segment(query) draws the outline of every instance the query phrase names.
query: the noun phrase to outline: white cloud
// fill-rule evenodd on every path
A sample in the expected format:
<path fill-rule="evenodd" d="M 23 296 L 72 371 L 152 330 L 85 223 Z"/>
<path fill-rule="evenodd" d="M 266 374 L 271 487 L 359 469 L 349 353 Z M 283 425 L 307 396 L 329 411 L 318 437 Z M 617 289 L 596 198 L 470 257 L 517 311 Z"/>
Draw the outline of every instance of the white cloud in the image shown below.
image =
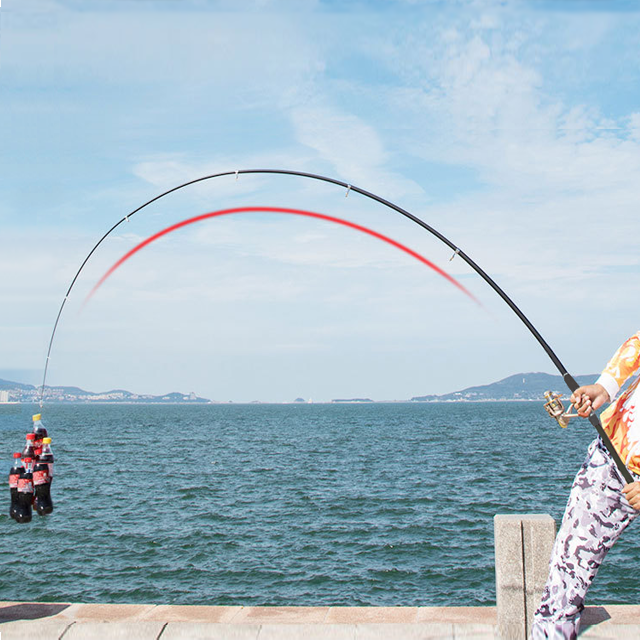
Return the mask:
<path fill-rule="evenodd" d="M 629 124 L 629 134 L 631 138 L 635 141 L 640 142 L 640 112 L 630 114 L 628 122 Z"/>
<path fill-rule="evenodd" d="M 606 215 L 605 237 L 618 234 L 635 220 L 630 204 L 640 195 L 637 178 L 640 168 L 640 140 L 636 138 L 637 118 L 612 118 L 602 114 L 594 105 L 566 104 L 560 99 L 546 93 L 541 68 L 524 55 L 527 50 L 517 33 L 515 45 L 506 24 L 502 23 L 502 38 L 497 40 L 477 30 L 444 29 L 427 38 L 423 32 L 411 33 L 397 48 L 394 66 L 403 75 L 408 66 L 413 69 L 412 85 L 389 92 L 391 108 L 404 114 L 411 133 L 403 139 L 404 150 L 431 162 L 464 166 L 475 171 L 484 190 L 458 200 L 457 210 L 475 211 L 475 219 L 492 220 L 492 228 L 500 229 L 533 214 L 531 204 L 536 202 L 535 214 L 540 216 L 540 230 L 532 235 L 536 242 L 543 243 L 550 224 L 561 233 L 564 225 L 584 242 L 593 241 L 592 226 Z M 490 214 L 488 210 L 497 199 L 504 201 Z M 468 213 L 463 219 L 463 224 L 474 224 Z"/>
<path fill-rule="evenodd" d="M 382 142 L 376 130 L 358 117 L 331 107 L 321 106 L 295 106 L 289 111 L 297 140 L 302 144 L 316 151 L 320 160 L 328 162 L 333 166 L 338 177 L 343 180 L 372 191 L 396 198 L 420 195 L 424 193 L 417 183 L 402 176 L 388 167 L 389 159 Z"/>
<path fill-rule="evenodd" d="M 334 109 L 315 107 L 299 107 L 292 110 L 291 115 L 297 137 L 300 142 L 318 151 L 322 157 L 332 162 L 340 174 L 350 175 L 355 171 L 361 171 L 363 167 L 377 167 L 385 162 L 386 158 L 382 145 L 374 129 L 355 116 L 338 112 Z"/>

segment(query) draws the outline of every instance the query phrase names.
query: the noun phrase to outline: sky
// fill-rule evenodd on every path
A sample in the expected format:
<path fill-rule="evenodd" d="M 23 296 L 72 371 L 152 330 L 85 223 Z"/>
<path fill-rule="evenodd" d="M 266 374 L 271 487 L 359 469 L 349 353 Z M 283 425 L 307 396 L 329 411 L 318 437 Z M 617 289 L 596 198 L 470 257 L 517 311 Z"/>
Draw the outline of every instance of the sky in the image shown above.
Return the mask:
<path fill-rule="evenodd" d="M 41 381 L 50 335 L 68 286 L 92 247 L 119 219 L 165 190 L 210 173 L 256 168 L 280 168 L 325 175 L 368 190 L 411 212 L 448 237 L 488 273 L 523 310 L 572 374 L 598 373 L 622 341 L 637 330 L 640 301 L 640 47 L 640 15 L 634 2 L 594 0 L 397 0 L 360 2 L 324 0 L 109 0 L 2 0 L 0 7 L 0 377 L 36 384 Z M 53 345 L 47 382 L 98 391 L 121 388 L 140 393 L 192 392 L 214 400 L 239 402 L 364 397 L 390 401 L 486 384 L 519 372 L 557 370 L 523 324 L 484 281 L 445 245 L 399 214 L 343 188 L 286 176 L 242 175 L 216 179 L 177 191 L 139 212 L 109 236 L 86 264 L 67 301 Z M 124 264 L 83 308 L 83 300 L 108 267 L 147 236 L 184 219 L 221 208 L 246 206 L 296 207 L 339 217 L 381 232 L 427 257 L 470 289 L 480 305 L 409 256 L 373 238 L 324 221 L 260 213 L 209 220 L 167 235 Z"/>

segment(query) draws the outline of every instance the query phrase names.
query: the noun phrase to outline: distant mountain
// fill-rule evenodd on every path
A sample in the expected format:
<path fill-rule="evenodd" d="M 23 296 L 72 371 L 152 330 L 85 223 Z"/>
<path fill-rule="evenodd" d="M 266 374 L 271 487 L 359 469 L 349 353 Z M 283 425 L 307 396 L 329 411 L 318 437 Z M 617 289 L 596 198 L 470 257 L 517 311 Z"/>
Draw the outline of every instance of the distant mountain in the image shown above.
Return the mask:
<path fill-rule="evenodd" d="M 137 394 L 121 389 L 97 393 L 86 391 L 77 387 L 58 386 L 53 387 L 46 386 L 44 398 L 47 402 L 76 403 L 108 402 L 113 403 L 175 403 L 196 404 L 211 403 L 209 399 L 198 397 L 193 393 L 185 394 L 177 392 L 172 392 L 159 396 L 144 394 Z M 36 402 L 40 400 L 40 388 L 33 385 L 26 384 L 0 379 L 0 391 L 8 391 L 9 401 L 18 401 L 26 403 Z"/>
<path fill-rule="evenodd" d="M 9 381 L 0 378 L 0 390 L 16 390 L 14 389 L 23 390 L 32 390 L 36 388 L 33 385 L 20 383 Z"/>
<path fill-rule="evenodd" d="M 514 400 L 541 400 L 545 391 L 550 390 L 559 392 L 564 395 L 568 395 L 568 389 L 561 376 L 542 373 L 519 373 L 490 384 L 470 387 L 463 390 L 441 395 L 429 395 L 413 397 L 410 401 L 417 402 L 442 402 L 465 401 Z M 580 384 L 592 384 L 598 378 L 598 374 L 576 376 L 576 381 Z"/>

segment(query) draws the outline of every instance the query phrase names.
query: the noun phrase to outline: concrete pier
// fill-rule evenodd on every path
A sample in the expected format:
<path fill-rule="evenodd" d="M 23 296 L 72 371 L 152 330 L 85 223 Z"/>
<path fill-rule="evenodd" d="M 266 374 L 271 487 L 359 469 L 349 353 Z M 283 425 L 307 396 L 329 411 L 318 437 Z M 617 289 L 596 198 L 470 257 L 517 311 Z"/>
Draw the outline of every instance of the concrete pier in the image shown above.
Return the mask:
<path fill-rule="evenodd" d="M 396 640 L 456 639 L 495 640 L 499 639 L 496 607 L 267 607 L 142 605 L 0 602 L 0 632 L 2 640 L 205 640 Z M 627 640 L 640 639 L 640 606 L 615 605 L 600 607 L 587 607 L 583 615 L 582 639 L 618 638 Z"/>

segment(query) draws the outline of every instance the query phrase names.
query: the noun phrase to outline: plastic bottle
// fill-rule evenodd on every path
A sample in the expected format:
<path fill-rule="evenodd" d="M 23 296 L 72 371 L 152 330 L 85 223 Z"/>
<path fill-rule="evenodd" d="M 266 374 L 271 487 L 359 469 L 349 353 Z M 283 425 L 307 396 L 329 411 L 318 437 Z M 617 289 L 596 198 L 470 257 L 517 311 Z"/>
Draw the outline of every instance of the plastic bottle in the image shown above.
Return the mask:
<path fill-rule="evenodd" d="M 53 478 L 54 462 L 54 458 L 51 447 L 51 438 L 46 436 L 43 440 L 43 444 L 42 449 L 40 456 L 40 461 L 47 463 L 49 468 L 48 473 L 51 482 Z"/>
<path fill-rule="evenodd" d="M 33 506 L 40 516 L 50 514 L 53 510 L 53 503 L 51 497 L 51 479 L 49 475 L 49 463 L 41 457 L 35 464 L 33 468 L 33 485 L 34 495 Z"/>
<path fill-rule="evenodd" d="M 32 416 L 33 424 L 33 432 L 35 436 L 33 445 L 34 447 L 34 452 L 36 457 L 40 455 L 40 453 L 42 446 L 42 439 L 48 436 L 47 431 L 42 422 L 41 418 L 41 414 L 36 414 Z"/>
<path fill-rule="evenodd" d="M 21 454 L 17 452 L 13 454 L 14 461 L 9 473 L 9 482 L 11 497 L 10 516 L 15 520 L 18 508 L 18 483 L 21 472 L 23 468 L 21 460 Z"/>
<path fill-rule="evenodd" d="M 20 523 L 30 522 L 32 518 L 32 505 L 34 494 L 32 466 L 32 457 L 23 458 L 24 467 L 21 472 L 18 481 L 18 499 L 15 520 Z"/>
<path fill-rule="evenodd" d="M 34 456 L 34 448 L 33 444 L 35 439 L 35 433 L 28 433 L 26 436 L 26 444 L 21 456 L 23 461 L 27 458 L 33 460 Z"/>

